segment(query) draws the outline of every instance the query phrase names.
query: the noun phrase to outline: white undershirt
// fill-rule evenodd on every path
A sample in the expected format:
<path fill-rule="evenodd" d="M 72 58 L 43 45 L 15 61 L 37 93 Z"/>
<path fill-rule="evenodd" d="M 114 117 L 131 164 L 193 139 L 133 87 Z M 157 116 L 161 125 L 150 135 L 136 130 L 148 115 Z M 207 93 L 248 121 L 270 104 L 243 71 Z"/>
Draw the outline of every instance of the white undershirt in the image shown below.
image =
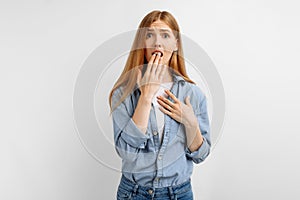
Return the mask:
<path fill-rule="evenodd" d="M 153 105 L 155 109 L 156 117 L 157 121 L 157 125 L 159 136 L 160 144 L 162 141 L 163 136 L 164 122 L 164 113 L 161 112 L 159 108 L 160 106 L 157 101 L 157 96 L 163 96 L 167 98 L 167 95 L 164 90 L 166 89 L 170 90 L 173 84 L 173 82 L 166 82 L 168 83 L 163 83 L 161 84 L 159 89 L 156 93 L 152 100 Z"/>

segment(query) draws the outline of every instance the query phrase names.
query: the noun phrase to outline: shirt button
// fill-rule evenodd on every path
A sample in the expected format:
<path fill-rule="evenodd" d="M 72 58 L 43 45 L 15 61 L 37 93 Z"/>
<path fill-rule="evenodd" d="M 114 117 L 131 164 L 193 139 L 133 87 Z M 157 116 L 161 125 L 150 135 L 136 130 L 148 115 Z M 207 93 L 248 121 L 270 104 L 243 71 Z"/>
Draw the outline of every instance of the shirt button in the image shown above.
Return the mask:
<path fill-rule="evenodd" d="M 159 178 L 158 177 L 154 180 L 159 181 Z"/>
<path fill-rule="evenodd" d="M 160 161 L 162 159 L 162 155 L 159 155 L 158 158 Z"/>
<path fill-rule="evenodd" d="M 151 195 L 153 192 L 154 191 L 150 189 L 149 191 L 148 189 L 148 193 Z"/>
<path fill-rule="evenodd" d="M 154 130 L 153 135 L 157 135 L 158 134 L 156 130 L 155 132 Z"/>

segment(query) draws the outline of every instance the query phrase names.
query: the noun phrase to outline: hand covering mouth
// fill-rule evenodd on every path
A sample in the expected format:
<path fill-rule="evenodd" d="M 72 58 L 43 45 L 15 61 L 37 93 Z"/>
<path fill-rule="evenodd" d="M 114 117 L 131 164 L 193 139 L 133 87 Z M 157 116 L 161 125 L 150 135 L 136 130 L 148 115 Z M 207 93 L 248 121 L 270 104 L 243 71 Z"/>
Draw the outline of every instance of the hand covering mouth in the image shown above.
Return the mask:
<path fill-rule="evenodd" d="M 163 52 L 158 50 L 157 50 L 153 52 L 152 55 L 159 52 L 161 53 L 161 57 L 163 57 Z"/>

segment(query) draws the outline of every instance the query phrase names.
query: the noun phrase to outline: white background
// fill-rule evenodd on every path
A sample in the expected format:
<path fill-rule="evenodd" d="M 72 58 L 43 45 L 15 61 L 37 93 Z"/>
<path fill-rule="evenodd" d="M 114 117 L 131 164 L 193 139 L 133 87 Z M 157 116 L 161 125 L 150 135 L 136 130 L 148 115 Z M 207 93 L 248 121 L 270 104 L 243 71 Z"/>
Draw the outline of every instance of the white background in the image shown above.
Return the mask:
<path fill-rule="evenodd" d="M 300 105 L 299 80 L 300 26 L 299 2 L 290 0 L 282 1 L 271 0 L 201 1 L 150 0 L 104 1 L 56 1 L 52 0 L 36 1 L 0 1 L 0 8 L 0 77 L 1 97 L 0 112 L 1 122 L 0 159 L 0 199 L 11 200 L 21 199 L 26 200 L 78 200 L 115 199 L 116 190 L 121 174 L 101 165 L 86 152 L 77 136 L 73 120 L 72 99 L 74 85 L 82 64 L 92 51 L 114 35 L 137 28 L 140 21 L 147 13 L 155 9 L 170 11 L 175 16 L 183 33 L 198 43 L 208 54 L 215 64 L 223 81 L 226 97 L 226 120 L 222 135 L 212 154 L 203 164 L 195 166 L 192 180 L 195 200 L 248 200 L 256 199 L 263 200 L 300 199 L 299 147 L 300 137 L 299 131 Z"/>

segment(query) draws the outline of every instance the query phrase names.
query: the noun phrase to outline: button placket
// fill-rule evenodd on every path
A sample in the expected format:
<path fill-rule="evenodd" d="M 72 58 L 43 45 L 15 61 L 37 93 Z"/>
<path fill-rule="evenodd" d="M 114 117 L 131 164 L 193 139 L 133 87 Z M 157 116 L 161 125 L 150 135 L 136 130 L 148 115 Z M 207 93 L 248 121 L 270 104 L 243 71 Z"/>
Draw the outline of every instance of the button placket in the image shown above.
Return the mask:
<path fill-rule="evenodd" d="M 163 157 L 162 152 L 159 152 L 157 159 L 157 163 L 156 161 L 157 167 L 157 171 L 156 178 L 153 180 L 155 181 L 154 184 L 158 187 L 159 185 L 160 177 L 162 177 L 163 163 Z"/>
<path fill-rule="evenodd" d="M 153 139 L 155 148 L 155 150 L 158 150 L 160 145 L 159 139 L 158 137 L 157 126 L 156 117 L 155 110 L 152 102 L 151 104 L 150 119 L 151 130 L 153 135 Z"/>

